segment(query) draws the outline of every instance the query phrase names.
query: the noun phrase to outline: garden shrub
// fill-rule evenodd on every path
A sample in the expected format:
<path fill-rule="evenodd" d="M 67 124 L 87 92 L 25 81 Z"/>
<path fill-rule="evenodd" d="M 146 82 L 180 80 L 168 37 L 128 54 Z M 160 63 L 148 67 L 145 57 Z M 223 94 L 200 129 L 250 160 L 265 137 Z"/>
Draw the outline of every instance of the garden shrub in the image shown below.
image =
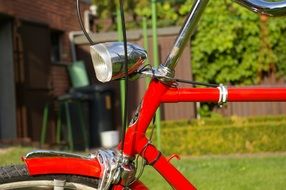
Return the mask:
<path fill-rule="evenodd" d="M 252 153 L 263 152 L 286 151 L 286 119 L 285 115 L 280 117 L 271 117 L 249 118 L 236 118 L 235 120 L 232 118 L 217 120 L 206 119 L 204 125 L 199 125 L 200 120 L 196 120 L 191 122 L 184 121 L 174 122 L 166 122 L 162 124 L 161 131 L 161 139 L 162 145 L 161 149 L 163 153 L 167 155 L 175 153 L 185 155 L 223 154 L 238 153 Z M 156 142 L 155 138 L 152 142 Z"/>

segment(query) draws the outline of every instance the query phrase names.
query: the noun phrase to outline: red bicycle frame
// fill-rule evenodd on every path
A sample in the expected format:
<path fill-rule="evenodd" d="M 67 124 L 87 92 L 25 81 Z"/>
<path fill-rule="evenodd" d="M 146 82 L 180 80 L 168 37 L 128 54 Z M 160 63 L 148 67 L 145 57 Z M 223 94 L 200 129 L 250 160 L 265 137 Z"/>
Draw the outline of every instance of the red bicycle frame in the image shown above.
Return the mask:
<path fill-rule="evenodd" d="M 161 103 L 190 102 L 219 102 L 220 92 L 218 88 L 175 88 L 165 85 L 157 80 L 153 80 L 150 84 L 148 89 L 143 99 L 139 116 L 135 123 L 130 126 L 127 131 L 124 148 L 124 154 L 125 154 L 131 157 L 138 153 L 150 164 L 167 180 L 172 187 L 179 190 L 190 189 L 196 189 L 156 148 L 156 147 L 150 144 L 145 134 L 150 122 Z M 286 88 L 230 88 L 228 91 L 228 102 L 262 101 L 286 101 Z"/>
<path fill-rule="evenodd" d="M 216 88 L 178 88 L 169 86 L 154 78 L 151 82 L 145 94 L 138 112 L 138 116 L 135 121 L 131 124 L 127 130 L 123 148 L 123 154 L 132 159 L 135 155 L 139 154 L 163 176 L 174 189 L 181 190 L 191 190 L 196 189 L 168 160 L 146 137 L 146 131 L 157 109 L 161 103 L 192 102 L 216 102 L 221 103 L 227 101 L 231 102 L 264 101 L 286 101 L 286 88 L 233 88 L 227 89 L 223 86 Z M 102 170 L 104 170 L 96 158 L 81 157 L 77 155 L 67 154 L 57 155 L 53 153 L 40 152 L 32 154 L 23 159 L 25 162 L 30 175 L 57 174 L 68 174 L 79 175 L 98 178 L 102 178 Z M 162 77 L 171 79 L 172 75 L 177 62 L 185 46 L 196 26 L 200 17 L 209 0 L 196 0 L 192 9 L 165 63 L 161 65 L 167 75 Z M 285 14 L 286 8 L 286 4 L 273 3 L 255 0 L 234 0 L 254 11 L 270 15 L 280 15 Z M 142 190 L 149 189 L 140 182 L 136 182 L 131 185 L 131 189 Z M 120 185 L 113 185 L 114 190 L 125 189 Z M 159 78 L 163 76 L 158 75 Z"/>
<path fill-rule="evenodd" d="M 178 190 L 191 189 L 195 189 L 195 187 L 181 174 L 155 146 L 150 143 L 146 136 L 146 131 L 157 109 L 161 103 L 190 102 L 218 102 L 222 92 L 217 88 L 178 88 L 170 87 L 153 78 L 143 99 L 137 120 L 128 128 L 125 140 L 123 153 L 129 157 L 134 157 L 137 153 L 147 160 L 148 164 L 152 165 L 168 182 L 172 187 Z M 97 160 L 74 158 L 60 158 L 55 157 L 51 158 L 43 157 L 32 158 L 24 159 L 26 163 L 30 175 L 55 174 L 74 174 L 100 178 L 101 168 Z M 286 101 L 286 88 L 230 88 L 228 91 L 228 101 L 233 102 L 258 101 Z M 139 182 L 133 185 L 132 189 L 143 190 L 148 188 Z M 122 186 L 114 186 L 114 189 L 122 189 Z"/>

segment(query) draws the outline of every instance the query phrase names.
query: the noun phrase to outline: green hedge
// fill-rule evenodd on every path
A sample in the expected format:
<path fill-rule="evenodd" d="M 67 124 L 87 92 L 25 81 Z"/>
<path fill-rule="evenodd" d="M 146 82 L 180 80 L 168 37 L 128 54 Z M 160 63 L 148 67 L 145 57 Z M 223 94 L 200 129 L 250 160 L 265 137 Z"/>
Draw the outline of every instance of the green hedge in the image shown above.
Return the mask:
<path fill-rule="evenodd" d="M 269 152 L 278 151 L 286 151 L 286 117 L 280 117 L 249 118 L 224 119 L 210 120 L 201 120 L 189 122 L 185 121 L 177 122 L 168 122 L 162 124 L 161 133 L 161 149 L 163 153 L 167 155 L 175 153 L 186 155 L 220 154 L 241 153 Z M 155 144 L 157 139 L 152 139 Z M 198 125 L 190 125 L 194 123 Z"/>

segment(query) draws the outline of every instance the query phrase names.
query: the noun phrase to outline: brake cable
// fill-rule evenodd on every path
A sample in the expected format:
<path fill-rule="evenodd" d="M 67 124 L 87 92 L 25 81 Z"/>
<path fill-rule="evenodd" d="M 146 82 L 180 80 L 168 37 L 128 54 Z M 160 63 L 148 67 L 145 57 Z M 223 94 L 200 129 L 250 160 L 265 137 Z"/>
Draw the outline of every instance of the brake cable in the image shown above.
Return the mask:
<path fill-rule="evenodd" d="M 81 15 L 80 10 L 80 5 L 79 0 L 77 0 L 76 5 L 77 12 L 77 16 L 79 21 L 80 26 L 84 34 L 88 41 L 89 41 L 90 45 L 95 45 L 95 42 L 91 39 L 84 26 Z"/>
<path fill-rule="evenodd" d="M 123 153 L 125 141 L 125 134 L 127 126 L 128 121 L 128 115 L 127 117 L 128 111 L 128 104 L 127 100 L 128 94 L 128 65 L 127 44 L 126 29 L 125 22 L 124 7 L 124 0 L 120 0 L 120 12 L 122 27 L 122 31 L 124 47 L 124 58 L 125 56 L 124 67 L 125 76 L 124 78 L 125 84 L 124 82 L 125 90 L 124 107 L 123 120 L 123 124 L 121 134 L 121 141 L 122 143 L 121 148 L 121 152 Z M 123 154 L 122 155 L 123 157 Z"/>
<path fill-rule="evenodd" d="M 216 84 L 206 83 L 200 82 L 189 80 L 180 79 L 174 78 L 175 81 L 178 82 L 184 83 L 191 84 L 195 86 L 199 85 L 200 86 L 214 87 L 215 88 L 219 87 L 221 85 Z"/>

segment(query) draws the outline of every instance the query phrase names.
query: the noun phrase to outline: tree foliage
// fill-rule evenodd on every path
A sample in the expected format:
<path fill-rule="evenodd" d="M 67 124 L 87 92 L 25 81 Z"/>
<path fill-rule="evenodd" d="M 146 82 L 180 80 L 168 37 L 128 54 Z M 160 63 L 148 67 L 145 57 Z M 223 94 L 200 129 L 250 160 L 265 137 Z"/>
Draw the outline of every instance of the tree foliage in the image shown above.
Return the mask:
<path fill-rule="evenodd" d="M 270 18 L 252 13 L 248 10 L 228 1 L 211 1 L 207 8 L 196 33 L 192 41 L 192 51 L 193 69 L 196 79 L 199 80 L 219 83 L 242 84 L 258 84 L 263 77 L 271 72 L 277 72 L 286 74 L 285 66 L 286 62 L 285 55 L 286 51 L 285 46 L 286 22 L 285 18 Z"/>
<path fill-rule="evenodd" d="M 199 81 L 234 84 L 257 84 L 269 73 L 274 72 L 282 76 L 286 76 L 286 18 L 269 18 L 264 16 L 260 16 L 234 3 L 230 0 L 210 0 L 209 4 L 191 41 L 192 47 L 192 66 L 195 79 Z M 192 6 L 193 0 L 171 0 L 169 1 L 157 1 L 157 7 L 158 23 L 159 27 L 174 25 L 181 25 Z M 128 0 L 126 4 L 126 12 L 134 17 L 135 20 L 129 26 L 134 27 L 140 27 L 140 16 L 151 18 L 151 0 Z M 108 17 L 114 15 L 116 4 L 108 0 L 95 0 L 99 7 L 100 17 Z M 151 23 L 151 19 L 149 19 L 149 26 Z"/>

